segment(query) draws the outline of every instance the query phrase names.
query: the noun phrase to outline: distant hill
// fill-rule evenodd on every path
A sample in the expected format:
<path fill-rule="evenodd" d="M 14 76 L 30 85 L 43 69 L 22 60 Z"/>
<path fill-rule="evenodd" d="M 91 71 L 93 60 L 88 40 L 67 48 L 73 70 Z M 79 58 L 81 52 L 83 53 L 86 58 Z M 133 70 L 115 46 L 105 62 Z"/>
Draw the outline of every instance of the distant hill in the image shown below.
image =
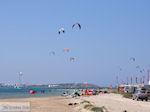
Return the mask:
<path fill-rule="evenodd" d="M 63 83 L 61 84 L 55 84 L 41 85 L 30 85 L 27 87 L 45 87 L 58 88 L 99 88 L 101 87 L 93 84 L 83 83 Z"/>
<path fill-rule="evenodd" d="M 98 86 L 93 84 L 83 83 L 65 83 L 61 84 L 57 84 L 57 87 L 66 88 L 101 88 Z"/>
<path fill-rule="evenodd" d="M 46 87 L 53 88 L 99 88 L 101 87 L 93 84 L 83 83 L 63 83 L 61 84 L 44 84 L 38 85 L 40 84 L 32 85 L 25 85 L 23 84 L 19 86 L 25 87 L 38 88 L 48 88 Z M 0 84 L 0 87 L 15 87 L 18 85 L 16 84 L 8 84 L 10 85 L 6 84 Z"/>

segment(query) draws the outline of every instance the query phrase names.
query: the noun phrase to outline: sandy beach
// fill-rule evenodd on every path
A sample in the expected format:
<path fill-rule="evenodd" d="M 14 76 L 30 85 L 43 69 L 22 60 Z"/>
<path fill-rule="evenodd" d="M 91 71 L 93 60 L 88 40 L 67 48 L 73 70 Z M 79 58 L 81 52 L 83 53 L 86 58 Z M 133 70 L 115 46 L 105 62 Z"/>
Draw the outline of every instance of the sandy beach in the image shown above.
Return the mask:
<path fill-rule="evenodd" d="M 1 99 L 0 102 L 30 102 L 30 108 L 31 112 L 92 112 L 89 110 L 84 109 L 84 105 L 87 105 L 80 102 L 87 100 L 85 101 L 89 101 L 92 105 L 99 107 L 100 107 L 104 106 L 107 110 L 107 112 L 122 112 L 125 110 L 128 112 L 150 112 L 150 102 L 140 101 L 134 101 L 131 99 L 123 98 L 121 95 L 117 94 L 101 94 L 99 95 L 87 97 L 72 98 L 68 98 L 60 96 L 55 97 L 29 98 L 8 99 Z M 71 106 L 67 105 L 70 103 L 78 103 L 77 105 Z"/>
<path fill-rule="evenodd" d="M 58 96 L 56 97 L 48 97 L 32 98 L 25 98 L 9 99 L 0 99 L 0 102 L 30 102 L 30 111 L 33 112 L 74 112 L 71 110 L 73 109 L 69 107 L 68 104 L 67 104 L 70 99 L 66 99 L 65 97 Z"/>
<path fill-rule="evenodd" d="M 124 112 L 126 110 L 128 112 L 150 112 L 150 102 L 140 101 L 135 101 L 131 99 L 124 98 L 120 95 L 119 94 L 115 94 L 111 93 L 113 94 L 102 94 L 95 96 L 86 97 L 82 97 L 78 99 L 74 99 L 77 100 L 74 102 L 81 102 L 85 100 L 90 102 L 93 105 L 98 107 L 102 107 L 102 106 L 106 107 L 107 111 L 108 112 Z M 78 112 L 90 112 L 90 111 L 83 109 L 83 108 L 85 104 L 80 104 L 80 106 L 75 107 L 76 111 L 78 110 Z"/>

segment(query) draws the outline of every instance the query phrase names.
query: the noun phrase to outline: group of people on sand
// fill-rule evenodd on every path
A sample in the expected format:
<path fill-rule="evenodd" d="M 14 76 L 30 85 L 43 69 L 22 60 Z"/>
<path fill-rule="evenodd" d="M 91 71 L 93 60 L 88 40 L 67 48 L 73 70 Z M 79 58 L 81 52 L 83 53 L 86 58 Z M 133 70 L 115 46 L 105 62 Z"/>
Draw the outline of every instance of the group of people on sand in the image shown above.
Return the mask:
<path fill-rule="evenodd" d="M 101 93 L 104 94 L 109 94 L 109 92 L 107 91 L 103 91 L 99 89 L 77 89 L 73 90 L 73 91 L 70 95 L 68 92 L 64 92 L 62 95 L 62 96 L 71 97 L 71 98 L 74 97 L 84 96 L 97 95 Z"/>

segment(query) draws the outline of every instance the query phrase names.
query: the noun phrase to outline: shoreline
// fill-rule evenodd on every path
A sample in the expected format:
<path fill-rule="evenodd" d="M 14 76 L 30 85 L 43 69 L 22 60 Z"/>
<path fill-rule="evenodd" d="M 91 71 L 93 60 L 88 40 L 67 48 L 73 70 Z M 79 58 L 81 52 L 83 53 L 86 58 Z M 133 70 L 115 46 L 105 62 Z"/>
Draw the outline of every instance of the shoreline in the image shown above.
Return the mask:
<path fill-rule="evenodd" d="M 16 97 L 4 98 L 0 98 L 0 100 L 4 100 L 15 99 L 22 99 L 35 98 L 46 98 L 57 97 L 61 97 L 61 95 L 55 96 L 51 95 L 53 96 L 49 95 L 51 96 L 37 96 L 25 97 Z"/>
<path fill-rule="evenodd" d="M 68 99 L 62 96 L 54 96 L 52 97 L 36 97 L 32 98 L 34 97 L 30 98 L 20 98 L 4 99 L 0 99 L 0 102 L 30 102 L 30 112 L 74 112 L 72 108 L 68 106 L 68 101 L 69 103 L 70 99 Z"/>

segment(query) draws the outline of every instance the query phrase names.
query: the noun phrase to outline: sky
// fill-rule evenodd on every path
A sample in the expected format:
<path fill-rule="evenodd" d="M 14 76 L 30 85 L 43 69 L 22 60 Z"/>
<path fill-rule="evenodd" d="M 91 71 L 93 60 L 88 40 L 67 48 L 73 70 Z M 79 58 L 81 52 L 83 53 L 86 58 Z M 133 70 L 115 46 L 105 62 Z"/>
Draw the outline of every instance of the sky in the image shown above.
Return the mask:
<path fill-rule="evenodd" d="M 79 83 L 86 82 L 102 86 L 116 85 L 116 77 L 117 75 L 120 83 L 122 79 L 130 78 L 131 76 L 138 77 L 147 76 L 147 71 L 149 68 L 150 61 L 150 0 L 95 0 L 94 1 L 90 0 L 52 0 L 54 1 L 46 0 L 1 0 L 0 3 L 0 76 L 0 83 L 19 83 L 18 74 L 19 72 L 23 72 L 22 83 L 29 84 L 67 83 Z M 80 31 L 76 25 L 72 30 L 72 25 L 79 22 L 83 28 Z M 59 28 L 65 28 L 65 33 L 59 35 L 58 32 Z M 137 64 L 144 70 L 142 74 L 136 68 Z M 69 48 L 71 52 L 63 52 L 63 48 Z M 50 56 L 48 52 L 55 51 L 55 55 Z M 69 61 L 70 56 L 75 58 L 74 62 Z M 135 57 L 135 61 L 130 60 L 131 57 Z"/>

